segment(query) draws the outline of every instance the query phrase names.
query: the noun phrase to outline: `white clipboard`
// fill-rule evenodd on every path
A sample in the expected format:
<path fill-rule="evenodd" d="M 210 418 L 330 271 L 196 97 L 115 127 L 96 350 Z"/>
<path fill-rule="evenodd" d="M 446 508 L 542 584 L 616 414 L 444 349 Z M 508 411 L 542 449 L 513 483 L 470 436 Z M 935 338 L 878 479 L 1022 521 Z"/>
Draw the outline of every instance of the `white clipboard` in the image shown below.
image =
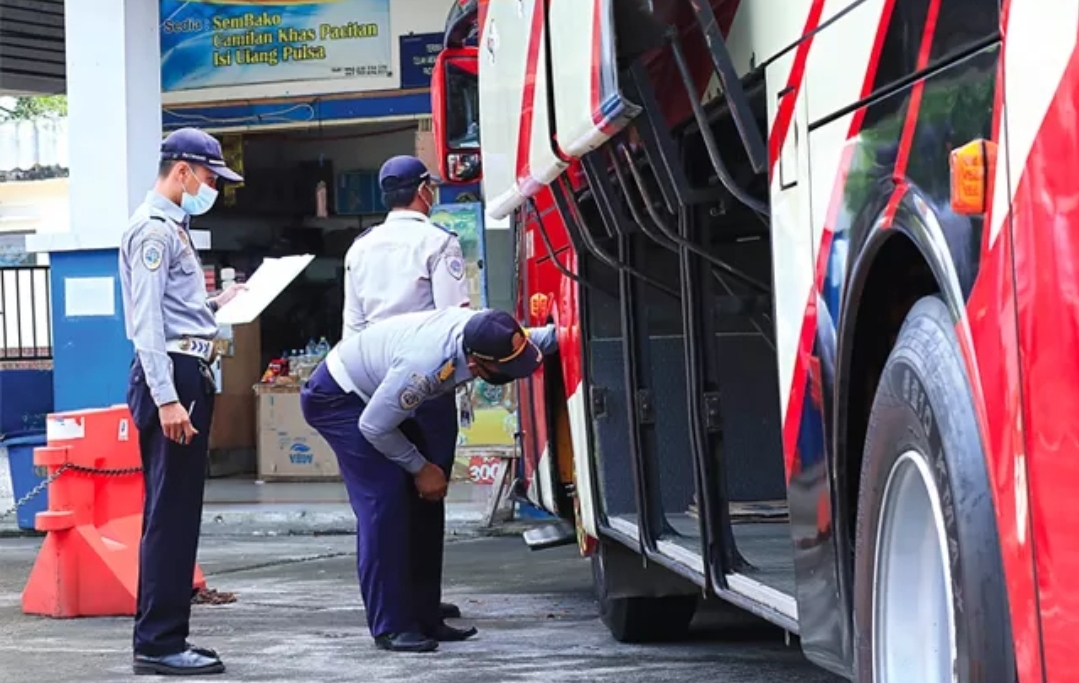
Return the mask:
<path fill-rule="evenodd" d="M 265 258 L 260 266 L 245 282 L 247 290 L 241 292 L 233 299 L 218 310 L 215 316 L 218 324 L 226 324 L 239 325 L 253 322 L 314 259 L 314 255 L 305 254 L 276 258 Z"/>

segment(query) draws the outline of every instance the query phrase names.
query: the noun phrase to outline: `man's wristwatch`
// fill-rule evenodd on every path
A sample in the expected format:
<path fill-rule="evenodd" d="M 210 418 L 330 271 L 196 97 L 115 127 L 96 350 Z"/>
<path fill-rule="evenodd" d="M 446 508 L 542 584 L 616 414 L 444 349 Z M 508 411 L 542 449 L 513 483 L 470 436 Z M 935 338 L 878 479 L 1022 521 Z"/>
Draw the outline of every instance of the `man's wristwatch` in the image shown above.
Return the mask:
<path fill-rule="evenodd" d="M 211 312 L 215 313 L 218 311 L 219 307 L 215 299 L 207 299 L 207 305 L 211 311 Z"/>

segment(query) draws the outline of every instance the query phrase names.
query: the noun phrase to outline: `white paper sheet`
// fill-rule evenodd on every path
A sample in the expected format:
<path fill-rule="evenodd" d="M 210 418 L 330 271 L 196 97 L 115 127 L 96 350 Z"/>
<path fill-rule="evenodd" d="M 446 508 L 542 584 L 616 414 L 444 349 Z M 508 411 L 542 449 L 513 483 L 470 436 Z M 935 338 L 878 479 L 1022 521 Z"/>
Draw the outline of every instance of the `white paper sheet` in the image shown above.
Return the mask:
<path fill-rule="evenodd" d="M 277 258 L 266 258 L 261 265 L 246 281 L 247 291 L 242 292 L 217 312 L 216 319 L 219 324 L 245 324 L 254 321 L 273 301 L 314 259 L 313 255 L 307 254 Z"/>
<path fill-rule="evenodd" d="M 88 278 L 64 278 L 65 316 L 70 317 L 95 316 L 110 317 L 115 315 L 115 277 L 92 277 Z"/>

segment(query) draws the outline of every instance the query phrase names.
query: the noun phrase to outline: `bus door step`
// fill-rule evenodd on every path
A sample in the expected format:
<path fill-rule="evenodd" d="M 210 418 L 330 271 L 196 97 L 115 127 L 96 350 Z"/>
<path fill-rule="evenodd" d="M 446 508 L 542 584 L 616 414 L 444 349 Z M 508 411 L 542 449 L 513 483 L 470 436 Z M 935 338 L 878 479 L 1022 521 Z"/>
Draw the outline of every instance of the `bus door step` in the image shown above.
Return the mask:
<path fill-rule="evenodd" d="M 540 550 L 577 543 L 576 529 L 574 525 L 564 520 L 559 520 L 553 523 L 527 530 L 522 534 L 525 544 L 532 550 Z"/>

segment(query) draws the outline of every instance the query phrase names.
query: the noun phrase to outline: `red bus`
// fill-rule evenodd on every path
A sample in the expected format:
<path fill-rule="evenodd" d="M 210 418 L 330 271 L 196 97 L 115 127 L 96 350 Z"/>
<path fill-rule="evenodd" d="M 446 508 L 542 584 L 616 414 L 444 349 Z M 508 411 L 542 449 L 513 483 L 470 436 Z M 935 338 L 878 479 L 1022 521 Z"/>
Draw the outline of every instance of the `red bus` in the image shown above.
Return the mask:
<path fill-rule="evenodd" d="M 898 683 L 1078 680 L 1069 625 L 1079 618 L 1079 516 L 1069 507 L 1069 483 L 1079 480 L 1079 227 L 1079 124 L 1079 3 L 1054 0 L 1025 3 L 993 0 L 573 0 L 460 0 L 452 6 L 431 87 L 441 175 L 450 183 L 482 182 L 488 217 L 509 219 L 516 236 L 516 313 L 531 324 L 557 323 L 561 351 L 519 389 L 520 494 L 560 519 L 525 538 L 538 547 L 573 538 L 592 560 L 602 619 L 621 641 L 659 640 L 684 632 L 702 597 L 728 601 L 798 634 L 807 658 L 851 680 Z"/>

